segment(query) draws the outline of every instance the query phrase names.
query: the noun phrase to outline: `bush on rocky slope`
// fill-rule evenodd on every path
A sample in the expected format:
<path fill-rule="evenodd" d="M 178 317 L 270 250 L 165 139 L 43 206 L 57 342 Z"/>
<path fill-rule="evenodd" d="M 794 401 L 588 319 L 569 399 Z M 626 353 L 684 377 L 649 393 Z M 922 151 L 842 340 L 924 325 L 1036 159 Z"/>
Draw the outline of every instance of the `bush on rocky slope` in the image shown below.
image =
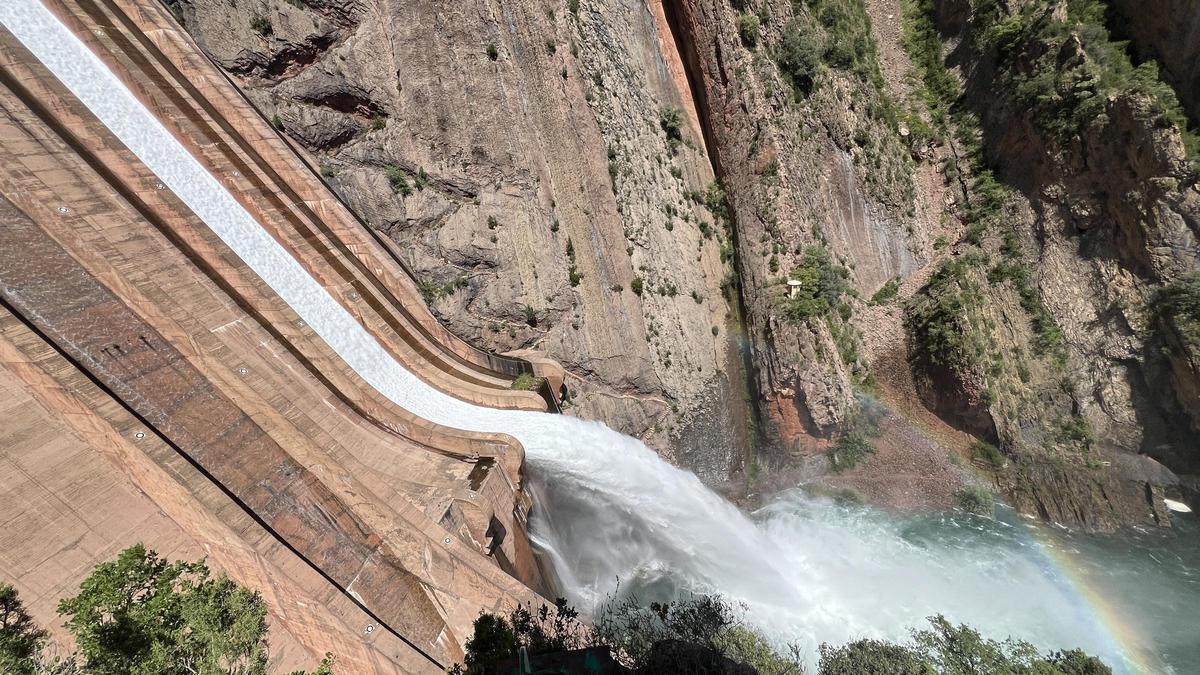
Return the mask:
<path fill-rule="evenodd" d="M 1194 272 L 1163 288 L 1158 299 L 1159 309 L 1163 316 L 1172 322 L 1187 345 L 1194 350 L 1200 350 L 1200 273 Z"/>
<path fill-rule="evenodd" d="M 665 675 L 685 672 L 703 675 L 800 675 L 805 672 L 798 648 L 792 646 L 783 654 L 745 624 L 739 610 L 718 596 L 697 596 L 643 607 L 635 598 L 609 602 L 596 618 L 594 627 L 586 626 L 564 599 L 557 600 L 554 607 L 519 608 L 506 616 L 483 614 L 476 620 L 474 636 L 468 641 L 464 664 L 452 667 L 451 674 L 488 675 L 511 672 L 519 648 L 523 646 L 536 668 L 539 655 L 591 648 L 594 654 L 609 652 L 618 664 L 604 671 L 643 675 Z M 1078 650 L 1040 652 L 1029 643 L 1011 638 L 1001 641 L 986 638 L 967 625 L 955 625 L 940 615 L 929 618 L 930 628 L 912 631 L 911 641 L 903 644 L 877 640 L 859 640 L 842 646 L 820 645 L 818 675 L 861 675 L 872 672 L 893 675 L 1009 675 L 1013 673 L 1036 673 L 1040 675 L 1109 675 L 1112 671 L 1099 659 Z"/>
<path fill-rule="evenodd" d="M 914 362 L 943 366 L 959 373 L 980 366 L 991 344 L 985 327 L 975 316 L 985 300 L 972 269 L 973 258 L 962 256 L 944 263 L 932 276 L 924 289 L 910 299 L 906 307 L 905 325 L 911 337 L 910 343 L 911 357 Z"/>
<path fill-rule="evenodd" d="M 1043 133 L 1063 144 L 1084 131 L 1091 122 L 1103 114 L 1107 97 L 1114 95 L 1138 95 L 1150 99 L 1154 125 L 1179 128 L 1190 161 L 1200 168 L 1200 135 L 1191 130 L 1174 90 L 1160 79 L 1157 62 L 1150 60 L 1135 66 L 1128 53 L 1126 43 L 1113 40 L 1105 26 L 1106 5 L 1098 0 L 1071 0 L 1064 3 L 1028 2 L 1017 12 L 1006 14 L 996 0 L 981 4 L 975 15 L 983 45 L 994 49 L 999 61 L 1001 77 L 996 82 L 1020 105 L 1026 108 Z"/>
<path fill-rule="evenodd" d="M 817 72 L 820 63 L 821 48 L 812 34 L 800 19 L 795 19 L 785 27 L 782 40 L 776 60 L 782 73 L 792 86 L 799 99 L 811 93 L 815 85 Z"/>
<path fill-rule="evenodd" d="M 802 263 L 793 269 L 789 276 L 789 294 L 784 303 L 784 314 L 790 321 L 801 322 L 814 318 L 825 316 L 842 306 L 842 299 L 848 288 L 846 280 L 849 274 L 847 269 L 833 262 L 828 250 L 817 246 L 811 246 L 806 249 Z"/>

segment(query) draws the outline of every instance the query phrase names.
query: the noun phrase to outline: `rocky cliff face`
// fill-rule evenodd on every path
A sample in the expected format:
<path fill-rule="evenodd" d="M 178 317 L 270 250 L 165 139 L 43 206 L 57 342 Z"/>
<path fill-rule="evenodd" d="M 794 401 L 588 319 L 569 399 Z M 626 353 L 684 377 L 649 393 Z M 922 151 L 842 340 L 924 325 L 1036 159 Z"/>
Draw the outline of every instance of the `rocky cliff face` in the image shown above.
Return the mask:
<path fill-rule="evenodd" d="M 1102 5 L 1069 10 L 1065 3 L 1022 2 L 991 15 L 955 2 L 938 3 L 942 24 L 961 39 L 952 58 L 965 85 L 964 107 L 980 121 L 977 129 L 959 129 L 955 150 L 979 142 L 982 162 L 957 164 L 970 181 L 957 212 L 969 226 L 955 262 L 941 270 L 954 280 L 924 288 L 917 337 L 926 339 L 942 324 L 930 308 L 951 313 L 965 338 L 979 340 L 947 369 L 927 368 L 920 358 L 913 362 L 942 391 L 972 392 L 956 399 L 960 409 L 941 408 L 977 434 L 997 441 L 1013 461 L 998 479 L 1018 505 L 1052 519 L 1104 529 L 1124 523 L 1152 520 L 1152 508 L 1163 490 L 1178 491 L 1200 467 L 1200 456 L 1189 420 L 1196 412 L 1194 358 L 1173 332 L 1177 317 L 1162 304 L 1163 293 L 1196 271 L 1200 214 L 1196 167 L 1188 156 L 1172 92 L 1143 70 L 1120 65 L 1121 51 L 1103 34 Z M 986 214 L 992 199 L 999 210 L 994 218 Z"/>
<path fill-rule="evenodd" d="M 804 455 L 824 449 L 833 467 L 862 422 L 859 391 L 876 389 L 909 428 L 944 424 L 1002 449 L 979 462 L 998 488 L 1023 509 L 1055 520 L 1100 529 L 1155 519 L 1152 508 L 1163 491 L 1178 492 L 1181 474 L 1195 474 L 1197 450 L 1188 427 L 1188 410 L 1196 410 L 1195 358 L 1156 299 L 1196 266 L 1196 181 L 1170 93 L 1147 68 L 1135 69 L 1102 32 L 1103 6 L 1090 7 L 1086 16 L 1069 15 L 1065 4 L 1031 2 L 974 9 L 966 3 L 866 2 L 867 24 L 857 3 L 823 2 L 788 3 L 681 0 L 673 4 L 698 79 L 719 168 L 732 208 L 747 315 L 771 439 Z M 927 79 L 932 65 L 907 61 L 897 23 L 922 12 L 954 39 L 946 49 L 935 31 L 937 65 L 957 94 L 951 97 Z M 883 468 L 900 470 L 891 438 L 878 439 L 879 455 L 847 482 L 867 488 Z M 1021 87 L 1049 87 L 1042 100 L 1059 99 L 1054 109 L 1037 109 Z M 891 295 L 903 297 L 907 339 L 897 334 Z M 1056 115 L 1072 115 L 1069 133 L 1046 128 Z M 915 398 L 939 417 L 932 425 L 908 404 Z M 938 435 L 950 448 L 967 451 L 964 436 Z M 1040 17 L 1046 34 L 1018 36 Z M 747 23 L 756 25 L 755 39 L 747 39 Z M 1004 39 L 1028 42 L 996 47 Z"/>
<path fill-rule="evenodd" d="M 909 365 L 898 297 L 909 296 L 927 275 L 956 227 L 941 215 L 944 187 L 915 136 L 904 100 L 909 66 L 899 44 L 899 2 L 717 2 L 710 0 L 680 0 L 668 4 L 689 58 L 736 234 L 739 272 L 763 420 L 767 489 L 815 481 L 882 503 L 902 507 L 951 504 L 956 490 L 973 479 L 949 458 L 945 444 L 963 445 L 963 436 L 920 409 Z"/>
<path fill-rule="evenodd" d="M 730 307 L 721 292 L 726 273 L 720 229 L 695 195 L 703 193 L 713 176 L 676 49 L 657 6 L 619 0 L 578 3 L 307 0 L 279 3 L 179 0 L 170 4 L 186 28 L 284 133 L 309 152 L 328 181 L 367 222 L 393 240 L 421 283 L 435 313 L 457 334 L 493 350 L 539 349 L 566 366 L 572 414 L 595 418 L 670 451 L 719 480 L 740 466 L 739 419 L 730 419 L 741 400 L 742 380 L 730 339 Z"/>
<path fill-rule="evenodd" d="M 742 318 L 770 488 L 816 478 L 892 505 L 950 504 L 957 489 L 982 477 L 1028 512 L 1100 529 L 1153 519 L 1160 495 L 1186 493 L 1200 467 L 1192 432 L 1200 409 L 1199 328 L 1164 309 L 1163 295 L 1185 286 L 1196 264 L 1199 199 L 1172 92 L 1148 68 L 1134 69 L 1103 32 L 1103 5 L 1082 3 L 1088 14 L 1043 1 L 973 6 L 959 0 L 706 0 L 461 3 L 456 4 L 303 0 L 275 5 L 175 0 L 176 16 L 278 126 L 309 153 L 329 181 L 367 221 L 398 244 L 439 316 L 458 334 L 499 351 L 534 347 L 566 365 L 574 412 L 639 435 L 716 483 L 739 471 L 748 436 L 742 372 L 734 341 Z M 1187 42 L 1141 39 L 1163 59 L 1165 78 L 1188 103 Z M 1166 1 L 1131 29 L 1138 32 L 1179 10 Z M 1034 16 L 1049 33 L 1028 34 Z M 923 16 L 932 33 L 913 32 Z"/>
<path fill-rule="evenodd" d="M 1113 0 L 1112 7 L 1115 12 L 1114 28 L 1121 37 L 1132 40 L 1136 54 L 1141 59 L 1152 59 L 1160 65 L 1163 78 L 1172 85 L 1193 119 L 1200 119 L 1200 12 L 1196 11 L 1196 4 L 1187 0 Z"/>
<path fill-rule="evenodd" d="M 923 234 L 912 231 L 912 166 L 896 130 L 888 128 L 885 94 L 880 83 L 865 82 L 854 69 L 876 70 L 873 52 L 849 56 L 863 61 L 840 69 L 819 66 L 820 51 L 846 40 L 871 40 L 865 17 L 850 12 L 846 20 L 862 20 L 854 37 L 839 36 L 823 27 L 814 12 L 788 2 L 766 2 L 740 13 L 724 1 L 680 0 L 672 3 L 682 42 L 687 45 L 737 236 L 738 268 L 750 335 L 755 347 L 758 385 L 766 405 L 769 439 L 793 445 L 801 434 L 816 438 L 828 437 L 846 421 L 853 407 L 853 385 L 867 373 L 855 350 L 858 339 L 851 317 L 871 294 L 894 277 L 912 272 L 924 255 Z M 770 55 L 787 52 L 797 72 L 781 70 Z M 758 27 L 752 44 L 737 27 L 746 20 Z M 800 278 L 815 271 L 816 281 Z M 817 62 L 806 63 L 810 49 Z"/>

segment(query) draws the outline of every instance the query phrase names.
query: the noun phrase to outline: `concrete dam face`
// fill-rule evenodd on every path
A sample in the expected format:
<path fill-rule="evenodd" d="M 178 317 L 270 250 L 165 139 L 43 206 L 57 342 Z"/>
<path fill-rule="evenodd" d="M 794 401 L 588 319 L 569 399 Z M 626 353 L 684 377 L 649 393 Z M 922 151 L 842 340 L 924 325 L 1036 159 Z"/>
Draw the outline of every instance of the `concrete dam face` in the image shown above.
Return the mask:
<path fill-rule="evenodd" d="M 271 610 L 273 656 L 284 669 L 333 652 L 347 672 L 436 672 L 458 659 L 476 615 L 538 601 L 545 585 L 526 536 L 530 500 L 522 486 L 523 443 L 501 430 L 522 427 L 531 439 L 555 425 L 544 411 L 554 398 L 510 387 L 519 373 L 543 374 L 560 383 L 552 366 L 489 355 L 451 337 L 429 313 L 398 258 L 367 230 L 153 1 L 19 2 L 0 6 L 0 146 L 5 168 L 0 177 L 0 383 L 5 436 L 0 508 L 7 520 L 0 575 L 13 582 L 42 624 L 54 627 L 54 608 L 97 563 L 138 541 L 170 557 L 207 557 L 214 568 L 263 593 Z"/>

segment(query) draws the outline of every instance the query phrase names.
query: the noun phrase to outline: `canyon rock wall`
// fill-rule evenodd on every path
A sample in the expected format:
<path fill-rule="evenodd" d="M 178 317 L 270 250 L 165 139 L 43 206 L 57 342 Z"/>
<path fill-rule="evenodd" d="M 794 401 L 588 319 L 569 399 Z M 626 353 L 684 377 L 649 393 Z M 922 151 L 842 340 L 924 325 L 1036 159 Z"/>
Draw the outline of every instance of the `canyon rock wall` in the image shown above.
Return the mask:
<path fill-rule="evenodd" d="M 939 216 L 944 189 L 932 166 L 918 161 L 925 149 L 916 145 L 895 99 L 906 94 L 908 65 L 899 44 L 899 3 L 669 1 L 687 52 L 736 234 L 738 269 L 761 409 L 766 490 L 814 482 L 880 503 L 905 508 L 921 505 L 951 506 L 954 493 L 972 478 L 949 458 L 944 443 L 963 445 L 965 436 L 921 410 L 906 358 L 907 351 L 898 298 L 913 293 L 955 226 Z M 855 446 L 873 448 L 871 459 L 852 468 Z M 873 24 L 887 31 L 881 39 L 873 33 Z"/>
<path fill-rule="evenodd" d="M 1155 87 L 1124 71 L 1130 89 L 1109 97 L 1091 125 L 1070 142 L 1048 138 L 1036 113 L 1000 86 L 995 54 L 975 40 L 971 5 L 960 2 L 927 3 L 949 40 L 946 53 L 964 89 L 962 104 L 977 119 L 967 138 L 938 139 L 927 98 L 902 47 L 901 16 L 922 3 L 866 2 L 867 22 L 852 3 L 723 2 L 679 0 L 672 5 L 692 63 L 737 232 L 738 262 L 769 440 L 799 456 L 824 449 L 835 467 L 842 444 L 824 445 L 822 438 L 843 439 L 863 425 L 863 402 L 880 395 L 890 407 L 958 452 L 972 456 L 968 438 L 991 441 L 1003 450 L 982 473 L 1021 508 L 1050 519 L 1103 530 L 1134 522 L 1157 522 L 1152 503 L 1165 491 L 1186 490 L 1199 457 L 1188 419 L 1196 410 L 1196 355 L 1158 301 L 1163 289 L 1196 269 L 1197 176 L 1173 122 L 1160 110 Z M 1077 38 L 1065 38 L 1056 68 L 1059 73 L 1091 72 L 1108 54 L 1088 54 Z M 1073 30 L 1065 8 L 1016 2 L 1000 18 L 1032 7 Z M 886 298 L 900 295 L 910 336 L 900 336 Z M 999 211 L 982 223 L 980 186 L 995 190 Z M 882 449 L 864 478 L 895 464 Z M 816 305 L 803 303 L 811 274 L 817 277 Z M 971 168 L 971 145 L 979 143 L 986 164 Z M 915 399 L 939 416 L 933 424 L 911 405 Z M 845 279 L 843 284 L 821 282 L 831 271 Z M 999 183 L 982 174 L 994 166 Z"/>
<path fill-rule="evenodd" d="M 174 15 L 277 127 L 312 156 L 327 180 L 366 221 L 396 241 L 438 315 L 455 333 L 494 350 L 539 349 L 566 365 L 574 403 L 566 412 L 601 420 L 644 439 L 715 484 L 731 473 L 753 480 L 757 462 L 740 475 L 742 449 L 761 436 L 766 468 L 824 472 L 823 454 L 841 430 L 853 424 L 878 351 L 907 375 L 899 311 L 868 301 L 877 291 L 924 268 L 944 227 L 913 227 L 941 195 L 917 188 L 912 151 L 893 116 L 887 88 L 904 79 L 898 70 L 882 82 L 866 14 L 851 14 L 857 44 L 844 44 L 815 8 L 774 0 L 736 9 L 726 2 L 617 2 L 469 4 L 316 1 L 265 5 L 207 0 L 171 0 Z M 776 55 L 798 32 L 853 52 L 850 63 L 821 68 L 811 93 L 776 65 Z M 922 474 L 939 474 L 941 503 L 963 477 L 944 477 L 945 453 L 933 442 L 920 442 Z M 739 31 L 741 16 L 762 15 L 753 44 Z M 875 472 L 897 496 L 908 489 L 883 465 Z M 800 275 L 813 282 L 795 292 L 788 279 Z M 739 350 L 752 370 L 747 388 Z"/>
<path fill-rule="evenodd" d="M 894 277 L 910 274 L 928 254 L 924 234 L 911 229 L 912 182 L 908 157 L 899 137 L 881 120 L 882 89 L 839 69 L 826 69 L 817 74 L 810 93 L 801 93 L 771 59 L 798 33 L 820 40 L 825 33 L 810 11 L 785 1 L 757 4 L 759 34 L 752 48 L 738 31 L 739 14 L 729 3 L 704 0 L 670 1 L 700 89 L 737 239 L 739 273 L 750 337 L 754 346 L 756 375 L 766 414 L 768 440 L 801 452 L 801 438 L 825 439 L 846 422 L 854 407 L 853 386 L 867 372 L 853 345 L 858 341 L 849 317 L 866 306 L 864 300 Z M 805 318 L 788 317 L 787 301 L 808 290 L 792 291 L 787 282 L 794 269 L 816 266 L 844 277 L 847 288 Z"/>
<path fill-rule="evenodd" d="M 1018 36 L 1007 46 L 987 31 L 987 18 L 972 14 L 965 2 L 939 2 L 938 13 L 957 46 L 948 56 L 965 86 L 964 106 L 978 116 L 984 155 L 1004 187 L 1013 193 L 999 227 L 980 233 L 978 247 L 963 251 L 964 280 L 980 293 L 977 330 L 988 343 L 977 360 L 944 387 L 987 392 L 969 403 L 959 417 L 981 420 L 971 431 L 998 442 L 1015 461 L 998 481 L 1020 507 L 1056 520 L 1105 530 L 1128 522 L 1153 521 L 1151 506 L 1164 490 L 1187 491 L 1200 467 L 1200 451 L 1195 440 L 1196 374 L 1194 354 L 1179 336 L 1176 319 L 1162 303 L 1163 291 L 1195 271 L 1199 254 L 1200 202 L 1195 165 L 1190 162 L 1176 123 L 1169 121 L 1153 90 L 1130 75 L 1131 83 L 1106 90 L 1076 74 L 1104 69 L 1101 40 L 1081 38 L 1087 22 L 1054 3 L 1017 3 L 991 26 L 1030 26 L 1026 17 L 1044 16 L 1063 27 L 1045 42 Z M 1060 82 L 1075 82 L 1076 91 L 1094 88 L 1103 101 L 1090 118 L 1070 107 L 1038 109 L 1022 99 L 1020 86 L 1034 86 L 1049 57 Z M 1085 123 L 1078 131 L 1055 132 L 1051 126 L 1074 114 Z M 1072 90 L 1059 83 L 1058 95 L 1068 102 Z"/>

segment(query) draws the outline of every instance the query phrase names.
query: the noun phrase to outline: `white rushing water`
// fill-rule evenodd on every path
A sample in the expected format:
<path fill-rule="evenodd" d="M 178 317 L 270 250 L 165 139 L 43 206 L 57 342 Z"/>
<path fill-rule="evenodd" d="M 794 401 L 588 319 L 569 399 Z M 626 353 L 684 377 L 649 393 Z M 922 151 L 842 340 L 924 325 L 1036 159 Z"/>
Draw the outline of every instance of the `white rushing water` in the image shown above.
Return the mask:
<path fill-rule="evenodd" d="M 534 534 L 553 559 L 572 599 L 586 608 L 613 589 L 618 578 L 652 590 L 659 581 L 675 588 L 719 593 L 746 606 L 748 618 L 776 640 L 799 642 L 811 656 L 822 640 L 837 643 L 859 637 L 902 638 L 926 616 L 941 612 L 998 636 L 1012 634 L 1048 647 L 1080 646 L 1114 661 L 1117 657 L 1110 638 L 1029 537 L 1019 537 L 982 555 L 972 542 L 972 527 L 961 527 L 961 539 L 921 538 L 900 523 L 792 494 L 750 517 L 705 487 L 693 474 L 671 467 L 641 443 L 597 423 L 541 413 L 504 411 L 474 406 L 437 391 L 407 371 L 274 240 L 83 44 L 36 0 L 0 1 L 0 21 L 259 276 L 267 282 L 366 382 L 405 409 L 437 423 L 466 430 L 507 432 L 522 441 L 549 515 L 536 521 Z"/>

